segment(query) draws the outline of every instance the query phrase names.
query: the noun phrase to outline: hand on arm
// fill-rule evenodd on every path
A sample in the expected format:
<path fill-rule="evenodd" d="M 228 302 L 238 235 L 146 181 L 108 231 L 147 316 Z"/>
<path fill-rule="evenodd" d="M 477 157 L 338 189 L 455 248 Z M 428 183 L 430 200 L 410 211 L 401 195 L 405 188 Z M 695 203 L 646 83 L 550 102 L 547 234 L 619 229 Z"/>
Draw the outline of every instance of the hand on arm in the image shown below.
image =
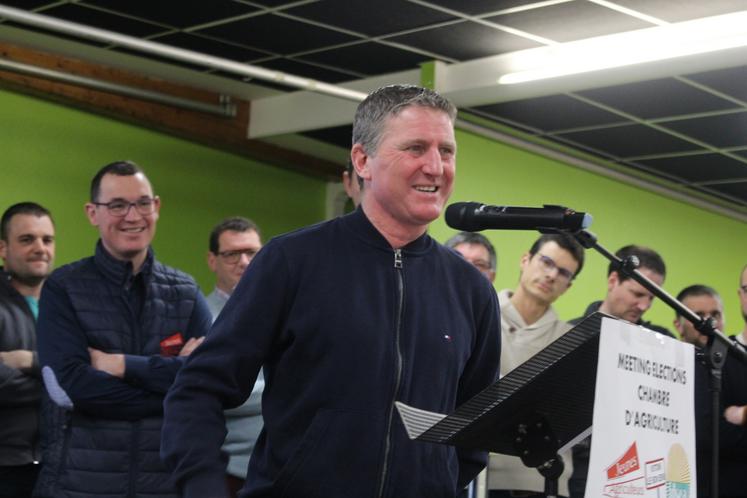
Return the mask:
<path fill-rule="evenodd" d="M 75 410 L 105 418 L 125 420 L 134 420 L 162 413 L 162 396 L 151 392 L 141 386 L 132 385 L 104 370 L 105 367 L 111 369 L 114 361 L 99 350 L 91 352 L 88 348 L 88 339 L 79 322 L 66 289 L 53 276 L 45 282 L 42 292 L 37 330 L 37 340 L 40 363 L 52 371 L 60 387 L 75 406 Z"/>
<path fill-rule="evenodd" d="M 34 356 L 32 351 L 28 350 L 13 350 L 9 351 L 0 351 L 0 362 L 8 366 L 23 371 L 32 369 Z"/>
<path fill-rule="evenodd" d="M 210 327 L 212 317 L 205 301 L 201 294 L 196 289 L 196 300 L 186 329 L 182 331 L 184 337 L 190 338 L 182 347 L 177 356 L 143 356 L 125 355 L 125 381 L 134 382 L 155 393 L 165 394 L 173 383 L 177 373 L 188 356 L 202 343 L 203 339 Z"/>
<path fill-rule="evenodd" d="M 88 349 L 91 360 L 91 365 L 94 369 L 102 371 L 119 378 L 124 378 L 125 368 L 124 354 L 111 354 L 89 347 Z"/>
<path fill-rule="evenodd" d="M 179 356 L 188 356 L 205 340 L 205 335 L 200 337 L 194 337 L 189 339 L 179 352 Z"/>
<path fill-rule="evenodd" d="M 725 419 L 732 424 L 737 425 L 745 425 L 747 422 L 747 405 L 743 405 L 739 406 L 730 406 L 725 409 L 724 414 Z"/>
<path fill-rule="evenodd" d="M 124 378 L 126 369 L 125 354 L 108 353 L 89 347 L 88 349 L 91 360 L 91 365 L 94 369 L 102 371 L 119 378 Z M 178 356 L 187 356 L 193 352 L 204 340 L 204 336 L 197 338 L 190 338 L 180 351 Z"/>

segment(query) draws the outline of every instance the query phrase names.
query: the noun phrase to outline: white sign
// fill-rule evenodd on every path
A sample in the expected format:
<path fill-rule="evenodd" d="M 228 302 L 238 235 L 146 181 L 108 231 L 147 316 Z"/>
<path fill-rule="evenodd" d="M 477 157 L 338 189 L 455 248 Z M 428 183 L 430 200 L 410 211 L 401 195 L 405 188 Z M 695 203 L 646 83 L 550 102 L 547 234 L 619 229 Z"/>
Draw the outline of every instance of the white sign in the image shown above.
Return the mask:
<path fill-rule="evenodd" d="M 639 497 L 674 498 L 696 498 L 694 402 L 694 351 L 691 345 L 625 322 L 604 318 L 601 327 L 594 409 L 591 457 L 585 497 L 590 498 L 601 497 L 622 498 Z"/>

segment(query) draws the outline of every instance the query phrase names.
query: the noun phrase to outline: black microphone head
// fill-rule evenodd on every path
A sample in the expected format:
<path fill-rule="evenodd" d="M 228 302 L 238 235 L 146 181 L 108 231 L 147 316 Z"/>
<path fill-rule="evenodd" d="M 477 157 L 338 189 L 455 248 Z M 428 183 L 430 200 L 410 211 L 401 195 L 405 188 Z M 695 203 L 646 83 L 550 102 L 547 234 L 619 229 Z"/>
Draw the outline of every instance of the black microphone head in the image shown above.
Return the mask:
<path fill-rule="evenodd" d="M 588 228 L 591 224 L 593 219 L 591 215 L 587 213 L 571 211 L 569 209 L 569 213 L 565 217 L 565 228 L 572 232 L 576 232 L 580 230 Z"/>
<path fill-rule="evenodd" d="M 448 226 L 454 229 L 462 231 L 478 231 L 484 228 L 479 223 L 474 217 L 475 212 L 481 208 L 483 204 L 476 202 L 457 202 L 448 206 L 445 212 L 445 220 Z"/>

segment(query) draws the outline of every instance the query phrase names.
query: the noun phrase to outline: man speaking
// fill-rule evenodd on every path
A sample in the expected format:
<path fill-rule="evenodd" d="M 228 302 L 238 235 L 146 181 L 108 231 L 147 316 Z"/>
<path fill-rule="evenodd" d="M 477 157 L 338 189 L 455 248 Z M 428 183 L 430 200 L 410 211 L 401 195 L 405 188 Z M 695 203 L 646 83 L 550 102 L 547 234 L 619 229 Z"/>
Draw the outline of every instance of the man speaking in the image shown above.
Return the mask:
<path fill-rule="evenodd" d="M 454 105 L 433 91 L 415 86 L 394 85 L 375 90 L 358 107 L 353 126 L 352 162 L 363 183 L 361 207 L 351 214 L 278 237 L 256 256 L 202 346 L 190 357 L 165 401 L 166 422 L 161 455 L 173 469 L 177 485 L 185 497 L 227 497 L 220 448 L 225 432 L 222 410 L 241 404 L 249 394 L 262 365 L 266 382 L 262 409 L 265 425 L 253 452 L 241 497 L 333 498 L 406 497 L 451 498 L 486 465 L 484 452 L 463 452 L 449 446 L 410 441 L 394 408 L 394 401 L 445 414 L 495 381 L 500 357 L 500 323 L 498 303 L 490 283 L 468 262 L 427 235 L 428 224 L 439 217 L 452 191 L 455 172 Z"/>

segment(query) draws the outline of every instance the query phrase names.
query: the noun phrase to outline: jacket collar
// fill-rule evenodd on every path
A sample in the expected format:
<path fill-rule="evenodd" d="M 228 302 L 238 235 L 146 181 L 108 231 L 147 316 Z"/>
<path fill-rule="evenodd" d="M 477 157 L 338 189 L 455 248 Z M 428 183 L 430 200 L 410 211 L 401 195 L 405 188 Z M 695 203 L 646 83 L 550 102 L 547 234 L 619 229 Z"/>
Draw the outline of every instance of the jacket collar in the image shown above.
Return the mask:
<path fill-rule="evenodd" d="M 10 282 L 11 278 L 11 275 L 5 271 L 3 266 L 0 266 L 0 294 L 9 296 L 12 294 L 17 292 Z"/>
<path fill-rule="evenodd" d="M 371 222 L 360 205 L 356 210 L 342 217 L 341 221 L 345 227 L 352 231 L 356 236 L 368 244 L 389 252 L 394 250 L 386 239 Z M 420 255 L 425 253 L 432 248 L 435 242 L 427 233 L 425 233 L 402 248 L 403 252 L 409 255 Z"/>
<path fill-rule="evenodd" d="M 100 239 L 98 240 L 95 251 L 94 260 L 96 266 L 107 279 L 119 286 L 126 287 L 134 276 L 132 272 L 133 268 L 132 263 L 119 260 L 113 257 L 104 247 Z M 147 255 L 140 272 L 145 279 L 148 280 L 152 272 L 154 257 L 153 247 L 149 247 Z"/>
<path fill-rule="evenodd" d="M 655 331 L 673 337 L 675 336 L 667 329 L 663 327 L 653 324 L 649 321 L 644 321 L 641 317 L 636 324 Z M 593 313 L 599 310 L 600 306 L 601 308 L 602 301 L 595 301 L 590 304 L 587 308 L 584 314 L 584 317 L 588 316 Z"/>

